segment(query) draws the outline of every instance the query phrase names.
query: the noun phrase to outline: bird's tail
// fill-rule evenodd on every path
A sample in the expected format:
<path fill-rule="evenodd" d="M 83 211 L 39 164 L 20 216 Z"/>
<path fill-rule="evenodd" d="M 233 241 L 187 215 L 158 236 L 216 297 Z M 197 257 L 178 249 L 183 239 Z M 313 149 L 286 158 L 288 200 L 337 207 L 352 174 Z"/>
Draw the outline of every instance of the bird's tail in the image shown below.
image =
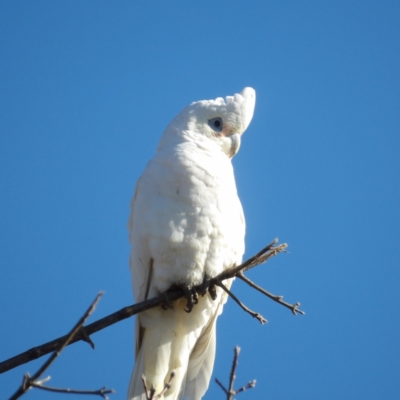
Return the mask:
<path fill-rule="evenodd" d="M 195 345 L 197 339 L 196 330 L 193 324 L 197 326 L 198 320 L 194 314 L 192 320 L 184 310 L 185 301 L 176 301 L 172 310 L 163 310 L 159 307 L 141 313 L 137 321 L 136 336 L 138 340 L 138 349 L 135 366 L 129 386 L 128 395 L 128 400 L 146 400 L 146 396 L 142 377 L 144 373 L 149 388 L 154 387 L 156 396 L 160 394 L 169 380 L 172 372 L 175 374 L 168 390 L 162 398 L 166 400 L 178 400 L 182 398 L 184 382 L 186 375 L 191 351 Z"/>
<path fill-rule="evenodd" d="M 216 314 L 215 316 L 203 332 L 191 354 L 186 377 L 186 383 L 184 389 L 184 398 L 188 400 L 201 400 L 208 388 L 213 369 L 216 349 Z"/>
<path fill-rule="evenodd" d="M 136 360 L 135 367 L 132 373 L 128 389 L 128 393 L 127 400 L 147 400 L 147 397 L 145 393 L 144 386 L 142 379 L 142 375 L 144 368 L 144 356 L 142 351 L 139 351 Z"/>
<path fill-rule="evenodd" d="M 200 400 L 207 390 L 213 368 L 216 343 L 216 322 L 227 296 L 221 290 L 217 290 L 219 294 L 219 299 L 214 301 L 208 296 L 201 297 L 190 314 L 185 312 L 186 300 L 182 299 L 174 303 L 174 308 L 170 310 L 163 310 L 159 307 L 141 313 L 137 321 L 136 336 L 138 340 L 138 349 L 135 367 L 131 377 L 128 394 L 128 400 L 147 400 L 141 374 L 145 374 L 149 389 L 153 384 L 156 396 L 163 390 L 170 377 L 171 371 L 175 373 L 170 386 L 161 399 L 168 400 L 180 400 L 184 398 L 188 400 Z"/>

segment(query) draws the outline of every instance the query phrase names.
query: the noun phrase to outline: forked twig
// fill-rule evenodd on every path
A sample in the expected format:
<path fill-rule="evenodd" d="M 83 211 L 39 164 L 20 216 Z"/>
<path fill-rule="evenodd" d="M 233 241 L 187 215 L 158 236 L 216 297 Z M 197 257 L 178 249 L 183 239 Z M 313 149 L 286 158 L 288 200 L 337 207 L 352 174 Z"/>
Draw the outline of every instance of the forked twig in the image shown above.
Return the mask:
<path fill-rule="evenodd" d="M 75 325 L 65 339 L 60 345 L 58 349 L 57 349 L 31 378 L 28 372 L 24 376 L 22 384 L 14 394 L 10 398 L 10 400 L 14 400 L 20 397 L 28 390 L 32 387 L 36 387 L 40 388 L 44 390 L 56 391 L 60 391 L 67 394 L 69 389 L 59 389 L 46 387 L 41 384 L 49 380 L 49 377 L 37 382 L 37 379 L 44 373 L 60 354 L 65 347 L 72 341 L 74 337 L 80 330 L 87 319 L 91 314 L 93 312 L 103 293 L 100 292 L 87 310 Z M 87 391 L 91 393 L 86 393 L 84 394 L 101 394 L 104 398 L 104 394 L 98 393 L 100 391 L 95 391 L 96 393 L 93 393 L 93 391 Z M 111 393 L 114 391 L 108 390 L 107 393 Z"/>
<path fill-rule="evenodd" d="M 107 394 L 111 394 L 116 392 L 112 389 L 107 389 L 104 387 L 100 388 L 102 389 L 94 390 L 79 390 L 67 388 L 57 388 L 53 387 L 45 386 L 40 383 L 43 381 L 38 382 L 31 382 L 29 386 L 33 387 L 47 391 L 59 393 L 77 394 L 88 395 L 98 395 L 107 400 L 109 398 L 105 395 Z"/>
<path fill-rule="evenodd" d="M 223 289 L 242 309 L 256 319 L 262 324 L 269 322 L 260 314 L 254 311 L 253 311 L 243 304 L 222 282 L 217 282 L 216 285 L 217 285 Z"/>
<path fill-rule="evenodd" d="M 156 400 L 161 399 L 166 392 L 166 391 L 170 389 L 171 385 L 171 383 L 175 375 L 175 371 L 171 371 L 169 382 L 165 383 L 163 390 L 158 394 L 155 394 L 155 390 L 153 386 L 152 385 L 150 389 L 148 389 L 146 377 L 143 373 L 141 378 L 143 383 L 143 385 L 145 390 L 146 400 Z"/>
<path fill-rule="evenodd" d="M 232 267 L 224 271 L 213 279 L 223 280 L 234 277 L 240 272 L 244 272 L 258 265 L 266 262 L 270 258 L 275 256 L 281 252 L 286 251 L 288 244 L 284 243 L 275 247 L 273 246 L 277 243 L 278 239 L 276 238 L 268 245 L 256 254 L 238 266 Z"/>
<path fill-rule="evenodd" d="M 171 303 L 183 297 L 185 293 L 180 289 L 176 289 L 163 294 L 148 300 L 123 308 L 116 312 L 98 320 L 86 326 L 80 328 L 78 333 L 70 338 L 68 334 L 39 346 L 30 349 L 18 355 L 4 361 L 0 363 L 0 374 L 5 372 L 18 366 L 41 357 L 58 349 L 64 343 L 71 344 L 78 341 L 83 340 L 94 346 L 90 339 L 90 335 L 122 320 L 157 306 L 163 305 L 167 302 Z M 283 244 L 276 246 L 278 239 L 274 239 L 270 244 L 253 256 L 239 266 L 235 266 L 224 271 L 216 277 L 210 280 L 210 283 L 216 285 L 220 282 L 237 276 L 241 278 L 240 274 L 247 270 L 267 261 L 270 258 L 275 256 L 281 252 L 285 252 L 288 244 Z M 230 296 L 244 309 L 248 309 L 235 297 Z M 285 302 L 274 300 L 285 306 Z M 202 293 L 202 288 L 198 287 L 198 292 Z M 260 318 L 258 318 L 251 312 L 257 319 L 261 322 Z M 296 310 L 301 313 L 300 310 Z"/>
<path fill-rule="evenodd" d="M 283 296 L 276 296 L 256 284 L 244 275 L 244 272 L 260 264 L 265 262 L 272 257 L 285 250 L 286 252 L 287 244 L 284 244 L 274 247 L 278 239 L 274 239 L 271 243 L 255 255 L 240 265 L 226 270 L 215 278 L 211 280 L 215 285 L 219 286 L 245 311 L 257 319 L 263 324 L 269 322 L 258 313 L 251 310 L 240 301 L 226 286 L 222 284 L 221 280 L 225 278 L 225 274 L 231 275 L 232 273 L 252 287 L 278 303 L 290 309 L 294 315 L 300 314 L 305 315 L 305 312 L 299 309 L 300 303 L 291 304 L 283 301 Z"/>
<path fill-rule="evenodd" d="M 239 393 L 251 388 L 255 388 L 256 380 L 251 381 L 249 382 L 244 386 L 239 389 L 235 390 L 234 389 L 234 382 L 236 378 L 236 370 L 238 362 L 238 356 L 240 352 L 240 347 L 236 346 L 234 350 L 234 357 L 230 374 L 229 389 L 226 389 L 222 383 L 216 378 L 215 379 L 216 382 L 221 388 L 227 396 L 227 400 L 233 400 L 233 396 L 234 396 Z"/>
<path fill-rule="evenodd" d="M 145 390 L 146 400 L 152 400 L 155 393 L 155 390 L 153 386 L 149 389 L 148 390 L 147 382 L 146 378 L 144 374 L 143 373 L 141 378 L 143 383 L 143 385 Z"/>
<path fill-rule="evenodd" d="M 305 312 L 301 310 L 298 308 L 301 304 L 298 302 L 294 304 L 286 303 L 288 302 L 283 301 L 283 296 L 280 296 L 274 295 L 256 284 L 248 278 L 241 272 L 237 274 L 238 279 L 239 278 L 245 282 L 250 286 L 262 293 L 273 300 L 286 307 L 290 309 L 295 316 L 298 313 L 305 315 Z"/>

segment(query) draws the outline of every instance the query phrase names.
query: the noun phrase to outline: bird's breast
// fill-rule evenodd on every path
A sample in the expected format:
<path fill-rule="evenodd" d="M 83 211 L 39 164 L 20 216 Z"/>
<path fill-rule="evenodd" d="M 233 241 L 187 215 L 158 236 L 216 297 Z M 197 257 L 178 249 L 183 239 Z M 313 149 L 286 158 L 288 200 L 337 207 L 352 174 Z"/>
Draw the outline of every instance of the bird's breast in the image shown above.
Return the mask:
<path fill-rule="evenodd" d="M 140 208 L 144 234 L 148 241 L 151 255 L 154 260 L 155 273 L 167 289 L 171 283 L 188 282 L 196 285 L 202 283 L 205 274 L 215 276 L 224 269 L 238 262 L 241 258 L 244 248 L 244 223 L 242 209 L 237 193 L 231 165 L 227 157 L 213 158 L 208 155 L 180 149 L 176 149 L 171 153 L 158 155 L 148 166 L 141 180 L 142 190 L 139 191 L 137 203 Z"/>

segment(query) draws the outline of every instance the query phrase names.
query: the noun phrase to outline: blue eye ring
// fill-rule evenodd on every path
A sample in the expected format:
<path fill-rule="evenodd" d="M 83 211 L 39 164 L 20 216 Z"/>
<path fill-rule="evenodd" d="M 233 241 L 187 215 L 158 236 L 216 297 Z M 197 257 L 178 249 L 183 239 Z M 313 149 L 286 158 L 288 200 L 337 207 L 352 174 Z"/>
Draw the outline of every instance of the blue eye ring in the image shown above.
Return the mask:
<path fill-rule="evenodd" d="M 224 126 L 223 125 L 223 121 L 221 117 L 215 117 L 217 118 L 213 118 L 209 120 L 208 119 L 208 124 L 213 130 L 217 132 L 221 132 L 222 131 Z"/>

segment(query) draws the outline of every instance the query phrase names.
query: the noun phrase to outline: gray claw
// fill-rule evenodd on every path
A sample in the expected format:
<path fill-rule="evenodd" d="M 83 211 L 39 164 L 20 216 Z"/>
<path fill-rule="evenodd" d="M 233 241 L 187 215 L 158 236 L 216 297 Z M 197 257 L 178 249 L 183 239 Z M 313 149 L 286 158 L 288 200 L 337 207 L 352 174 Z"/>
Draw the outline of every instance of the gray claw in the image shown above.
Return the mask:
<path fill-rule="evenodd" d="M 207 275 L 205 275 L 203 282 L 201 286 L 201 295 L 204 297 L 207 292 L 208 292 L 210 285 L 211 280 L 209 276 Z"/>
<path fill-rule="evenodd" d="M 201 288 L 201 295 L 203 296 L 208 292 L 213 301 L 214 300 L 217 298 L 216 288 L 214 284 L 211 284 L 211 279 L 210 277 L 206 275 L 204 278 Z"/>
<path fill-rule="evenodd" d="M 166 294 L 167 293 L 163 293 L 164 298 L 165 297 L 164 301 L 161 305 L 161 307 L 165 310 L 172 309 L 174 308 L 172 303 L 169 300 Z"/>
<path fill-rule="evenodd" d="M 189 313 L 192 311 L 194 305 L 198 303 L 198 295 L 196 291 L 193 287 L 191 287 L 188 285 L 182 285 L 181 288 L 183 291 L 185 295 L 187 302 L 186 306 L 185 311 Z"/>
<path fill-rule="evenodd" d="M 217 296 L 216 287 L 214 284 L 209 286 L 208 291 L 210 295 L 210 296 L 213 301 L 216 300 Z"/>

